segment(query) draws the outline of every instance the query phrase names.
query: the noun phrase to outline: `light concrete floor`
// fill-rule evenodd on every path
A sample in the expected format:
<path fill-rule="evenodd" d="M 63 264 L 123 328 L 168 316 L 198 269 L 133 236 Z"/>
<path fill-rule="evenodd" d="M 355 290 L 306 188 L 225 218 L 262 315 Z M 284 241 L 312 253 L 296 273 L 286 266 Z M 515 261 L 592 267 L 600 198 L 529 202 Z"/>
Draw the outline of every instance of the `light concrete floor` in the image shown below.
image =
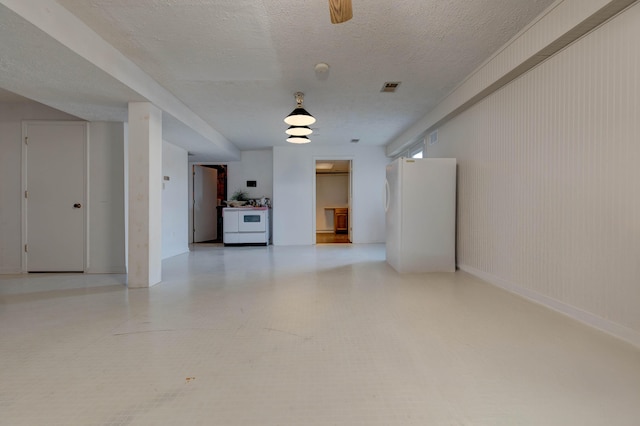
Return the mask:
<path fill-rule="evenodd" d="M 400 275 L 385 264 L 383 245 L 334 245 L 299 247 L 229 247 L 199 245 L 193 252 L 164 261 L 163 282 L 151 289 L 125 290 L 122 275 L 58 275 L 0 276 L 0 425 L 542 425 L 640 425 L 640 350 L 634 347 L 487 284 L 465 273 Z"/>

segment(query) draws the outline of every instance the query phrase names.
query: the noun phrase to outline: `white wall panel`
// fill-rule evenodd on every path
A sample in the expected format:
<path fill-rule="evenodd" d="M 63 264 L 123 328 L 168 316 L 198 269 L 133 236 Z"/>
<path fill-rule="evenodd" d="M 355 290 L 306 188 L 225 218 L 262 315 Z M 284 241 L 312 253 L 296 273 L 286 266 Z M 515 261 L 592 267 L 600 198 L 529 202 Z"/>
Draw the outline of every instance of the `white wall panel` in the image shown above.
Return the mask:
<path fill-rule="evenodd" d="M 273 245 L 312 245 L 313 229 L 313 176 L 315 172 L 311 146 L 283 147 L 273 147 L 273 154 L 274 188 L 273 197 Z"/>
<path fill-rule="evenodd" d="M 312 143 L 304 146 L 289 146 L 273 147 L 273 245 L 305 245 L 312 244 L 314 234 L 313 209 L 315 190 L 313 185 L 315 173 L 315 161 L 319 159 L 351 159 L 353 168 L 353 199 L 350 219 L 353 227 L 353 243 L 379 243 L 385 240 L 384 188 L 386 165 L 390 160 L 385 156 L 384 147 L 369 147 L 362 145 L 351 144 L 347 146 L 337 145 L 316 145 Z"/>
<path fill-rule="evenodd" d="M 462 267 L 491 281 L 640 345 L 640 191 L 640 168 L 637 164 L 640 157 L 640 50 L 636 47 L 640 34 L 640 4 L 635 6 L 474 106 L 439 129 L 439 143 L 427 147 L 428 157 L 457 157 L 459 166 L 458 262 Z"/>
<path fill-rule="evenodd" d="M 169 177 L 168 181 L 163 180 L 162 201 L 162 259 L 188 252 L 189 226 L 188 209 L 189 205 L 188 183 L 189 177 L 188 153 L 184 149 L 163 141 L 162 165 L 162 175 Z"/>
<path fill-rule="evenodd" d="M 89 255 L 88 273 L 126 273 L 125 256 L 125 204 L 124 140 L 125 132 L 124 123 L 118 122 L 90 122 L 89 127 Z"/>
<path fill-rule="evenodd" d="M 237 190 L 242 190 L 247 192 L 251 198 L 273 197 L 273 157 L 272 150 L 254 150 L 241 152 L 241 160 L 236 162 L 228 162 L 228 175 L 227 186 L 229 199 Z M 249 180 L 256 180 L 257 187 L 247 187 L 245 183 Z"/>

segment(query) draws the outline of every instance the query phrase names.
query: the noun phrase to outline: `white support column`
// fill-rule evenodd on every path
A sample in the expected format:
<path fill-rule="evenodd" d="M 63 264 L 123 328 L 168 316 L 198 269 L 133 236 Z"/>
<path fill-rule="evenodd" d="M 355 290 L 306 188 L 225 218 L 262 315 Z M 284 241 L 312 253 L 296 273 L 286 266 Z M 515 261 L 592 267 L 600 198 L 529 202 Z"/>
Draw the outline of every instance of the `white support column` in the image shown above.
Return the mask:
<path fill-rule="evenodd" d="M 145 102 L 130 102 L 128 127 L 129 163 L 128 170 L 129 174 L 128 239 L 128 288 L 149 287 L 161 281 L 161 243 L 162 223 L 161 218 L 162 198 L 162 111 L 151 103 Z"/>

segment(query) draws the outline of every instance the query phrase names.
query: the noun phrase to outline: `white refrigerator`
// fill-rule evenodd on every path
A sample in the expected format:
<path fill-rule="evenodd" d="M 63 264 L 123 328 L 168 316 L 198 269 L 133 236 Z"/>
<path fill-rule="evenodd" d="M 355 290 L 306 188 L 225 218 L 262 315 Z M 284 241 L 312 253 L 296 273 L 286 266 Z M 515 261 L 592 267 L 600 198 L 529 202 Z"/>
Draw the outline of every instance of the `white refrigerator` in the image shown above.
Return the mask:
<path fill-rule="evenodd" d="M 401 273 L 434 272 L 455 272 L 456 180 L 456 159 L 449 158 L 423 159 L 400 158 L 389 164 L 386 169 L 386 260 L 397 271 Z"/>

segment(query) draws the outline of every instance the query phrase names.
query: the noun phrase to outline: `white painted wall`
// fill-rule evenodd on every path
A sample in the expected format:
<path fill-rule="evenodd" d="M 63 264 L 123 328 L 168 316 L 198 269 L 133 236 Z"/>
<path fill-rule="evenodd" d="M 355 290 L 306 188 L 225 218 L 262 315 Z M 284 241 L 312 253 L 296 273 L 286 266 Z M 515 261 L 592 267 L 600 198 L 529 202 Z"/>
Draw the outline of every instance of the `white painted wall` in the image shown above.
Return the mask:
<path fill-rule="evenodd" d="M 250 198 L 259 198 L 264 197 L 273 198 L 273 155 L 272 150 L 256 150 L 252 151 L 241 151 L 241 160 L 236 162 L 228 162 L 228 169 L 227 188 L 229 199 L 236 190 L 243 190 L 248 192 Z M 247 180 L 253 180 L 257 181 L 257 187 L 253 188 L 246 187 Z"/>
<path fill-rule="evenodd" d="M 89 125 L 89 226 L 88 255 L 89 263 L 88 273 L 121 273 L 125 271 L 124 223 L 123 138 L 123 123 L 106 123 L 94 122 Z M 71 120 L 78 121 L 75 117 L 35 102 L 23 103 L 0 103 L 0 274 L 20 273 L 22 248 L 21 239 L 21 150 L 22 120 Z"/>
<path fill-rule="evenodd" d="M 89 266 L 88 273 L 121 273 L 125 271 L 124 231 L 120 232 L 124 219 L 123 142 L 123 128 L 121 123 L 96 123 L 89 124 Z M 15 274 L 21 272 L 22 245 L 20 231 L 22 224 L 21 211 L 22 193 L 20 188 L 22 136 L 22 120 L 77 120 L 77 118 L 35 102 L 27 103 L 0 103 L 0 274 Z"/>
<path fill-rule="evenodd" d="M 189 250 L 188 243 L 188 231 L 189 227 L 188 212 L 188 204 L 189 200 L 188 191 L 189 169 L 187 151 L 163 140 L 163 148 L 162 157 L 163 169 L 162 174 L 169 177 L 169 181 L 163 181 L 162 202 L 162 255 L 163 259 L 190 251 Z"/>
<path fill-rule="evenodd" d="M 334 232 L 334 210 L 326 210 L 325 207 L 348 207 L 348 196 L 349 174 L 316 174 L 316 232 L 329 231 Z"/>
<path fill-rule="evenodd" d="M 439 129 L 439 144 L 427 147 L 428 157 L 457 157 L 459 166 L 458 237 L 458 260 L 461 268 L 509 290 L 530 298 L 625 339 L 640 347 L 640 199 L 638 195 L 640 146 L 638 142 L 640 133 L 640 52 L 636 42 L 640 37 L 640 4 L 636 4 L 606 24 L 495 93 Z"/>
<path fill-rule="evenodd" d="M 347 146 L 319 146 L 312 143 L 304 146 L 282 146 L 273 148 L 273 245 L 312 245 L 314 235 L 313 208 L 315 193 L 315 159 L 351 159 L 353 167 L 353 190 L 352 211 L 353 243 L 371 243 L 384 242 L 385 232 L 384 197 L 385 166 L 390 161 L 385 155 L 384 147 L 369 147 L 365 145 L 351 144 Z"/>
<path fill-rule="evenodd" d="M 125 259 L 125 240 L 124 155 L 124 123 L 110 122 L 90 122 L 89 127 L 89 257 L 88 273 L 122 273 L 126 272 Z"/>

